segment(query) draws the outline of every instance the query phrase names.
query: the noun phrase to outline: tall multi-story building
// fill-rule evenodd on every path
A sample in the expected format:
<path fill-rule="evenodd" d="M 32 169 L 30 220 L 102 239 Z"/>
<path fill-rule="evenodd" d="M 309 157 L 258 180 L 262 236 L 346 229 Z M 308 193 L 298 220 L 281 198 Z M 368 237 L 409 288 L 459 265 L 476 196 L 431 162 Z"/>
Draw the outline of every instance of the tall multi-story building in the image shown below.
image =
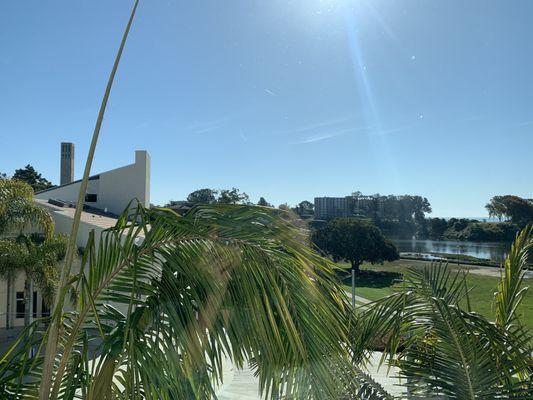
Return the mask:
<path fill-rule="evenodd" d="M 330 220 L 335 218 L 348 217 L 350 214 L 349 206 L 348 197 L 316 197 L 314 200 L 314 205 L 315 219 L 320 220 Z"/>
<path fill-rule="evenodd" d="M 335 218 L 354 217 L 363 217 L 382 216 L 384 212 L 384 199 L 380 197 L 360 195 L 353 195 L 342 197 L 316 197 L 314 201 L 314 218 L 318 220 L 330 220 Z"/>

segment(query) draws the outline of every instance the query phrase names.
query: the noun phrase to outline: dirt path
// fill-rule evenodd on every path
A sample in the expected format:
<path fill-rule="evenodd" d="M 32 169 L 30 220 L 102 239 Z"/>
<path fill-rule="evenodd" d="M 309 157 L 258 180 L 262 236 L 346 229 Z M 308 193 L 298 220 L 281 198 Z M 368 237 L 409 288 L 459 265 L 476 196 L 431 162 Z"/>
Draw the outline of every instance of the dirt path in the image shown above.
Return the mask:
<path fill-rule="evenodd" d="M 475 265 L 465 264 L 450 262 L 449 265 L 453 267 L 460 267 L 465 269 L 469 271 L 470 273 L 478 275 L 494 277 L 499 278 L 501 270 L 500 268 L 494 267 Z M 407 261 L 416 264 L 422 264 L 429 265 L 430 263 L 429 261 L 419 260 L 404 259 L 403 261 Z M 533 270 L 528 270 L 530 271 L 526 271 L 525 278 L 528 279 L 533 279 Z"/>

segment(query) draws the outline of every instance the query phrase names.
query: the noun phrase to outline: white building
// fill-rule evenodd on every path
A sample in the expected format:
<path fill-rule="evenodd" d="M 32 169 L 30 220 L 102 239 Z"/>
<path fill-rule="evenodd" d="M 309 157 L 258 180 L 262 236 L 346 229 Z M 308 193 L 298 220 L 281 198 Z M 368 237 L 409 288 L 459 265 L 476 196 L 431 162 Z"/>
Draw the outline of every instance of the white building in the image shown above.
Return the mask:
<path fill-rule="evenodd" d="M 137 201 L 148 208 L 150 204 L 150 157 L 147 151 L 135 151 L 135 163 L 109 171 L 90 176 L 85 199 L 85 205 L 106 212 L 117 215 L 121 214 L 131 201 Z M 41 200 L 51 200 L 76 205 L 80 188 L 81 179 L 36 193 L 35 198 Z"/>
<path fill-rule="evenodd" d="M 79 248 L 85 247 L 91 231 L 95 231 L 95 238 L 99 238 L 102 231 L 115 225 L 117 215 L 122 213 L 130 203 L 133 208 L 139 203 L 146 207 L 150 207 L 150 157 L 147 151 L 135 151 L 135 163 L 91 176 L 85 198 L 85 206 L 82 214 L 76 243 Z M 56 234 L 70 234 L 77 200 L 81 183 L 81 179 L 36 193 L 35 197 L 37 204 L 48 210 L 54 221 Z M 0 281 L 0 329 L 6 327 L 6 316 L 9 312 L 11 327 L 19 327 L 24 325 L 24 282 L 25 278 L 22 273 L 16 277 L 13 287 L 10 292 L 9 311 L 7 305 L 7 281 Z M 34 318 L 47 315 L 49 311 L 45 306 L 39 293 L 34 290 L 31 302 L 31 313 Z M 73 268 L 74 274 L 79 267 L 79 262 Z"/>

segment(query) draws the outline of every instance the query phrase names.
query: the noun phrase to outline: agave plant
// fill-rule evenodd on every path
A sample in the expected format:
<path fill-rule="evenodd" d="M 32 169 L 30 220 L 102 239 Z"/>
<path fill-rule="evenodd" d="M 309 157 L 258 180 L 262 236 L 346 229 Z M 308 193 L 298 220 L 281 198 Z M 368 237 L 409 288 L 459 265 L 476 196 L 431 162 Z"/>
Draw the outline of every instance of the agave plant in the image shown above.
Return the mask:
<path fill-rule="evenodd" d="M 71 399 L 75 398 L 94 399 L 128 398 L 157 399 L 215 399 L 214 387 L 222 379 L 222 359 L 227 356 L 239 367 L 247 360 L 259 376 L 261 392 L 272 398 L 280 397 L 310 399 L 338 398 L 343 384 L 335 372 L 339 367 L 348 368 L 345 295 L 334 274 L 332 265 L 299 240 L 297 230 L 277 217 L 276 211 L 258 207 L 227 205 L 199 206 L 181 217 L 166 209 L 147 210 L 139 206 L 133 215 L 124 214 L 113 228 L 89 240 L 83 256 L 83 265 L 75 280 L 79 294 L 75 309 L 60 316 L 61 324 L 57 356 L 52 367 L 53 375 L 51 398 Z M 0 361 L 0 386 L 5 396 L 33 398 L 38 395 L 43 363 L 42 345 L 48 334 L 42 321 L 36 321 Z M 28 358 L 32 346 L 36 355 Z"/>
<path fill-rule="evenodd" d="M 364 361 L 365 355 L 362 349 L 377 337 L 385 338 L 386 343 L 382 361 L 398 367 L 412 398 L 489 399 L 500 398 L 533 399 L 531 348 L 531 334 L 521 323 L 516 311 L 526 289 L 522 285 L 529 252 L 533 245 L 532 228 L 524 229 L 517 237 L 504 264 L 501 281 L 495 296 L 495 323 L 471 310 L 465 275 L 462 271 L 454 273 L 446 265 L 438 264 L 419 270 L 411 270 L 401 291 L 375 302 L 362 312 L 354 325 L 352 335 L 354 362 Z"/>

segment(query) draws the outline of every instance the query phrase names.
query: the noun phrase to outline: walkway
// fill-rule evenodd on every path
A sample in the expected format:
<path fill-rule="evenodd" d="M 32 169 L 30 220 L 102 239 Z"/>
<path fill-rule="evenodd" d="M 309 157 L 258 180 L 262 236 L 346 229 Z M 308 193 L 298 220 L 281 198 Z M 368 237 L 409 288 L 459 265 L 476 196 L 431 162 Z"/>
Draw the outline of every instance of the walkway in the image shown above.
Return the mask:
<path fill-rule="evenodd" d="M 219 387 L 217 391 L 217 396 L 219 400 L 263 400 L 259 395 L 259 382 L 258 378 L 254 376 L 253 371 L 247 366 L 241 370 L 232 365 L 230 361 L 226 359 L 224 362 L 224 384 Z M 367 372 L 389 393 L 395 396 L 405 395 L 405 390 L 397 376 L 398 371 L 397 368 L 391 368 L 387 374 L 387 367 L 383 366 L 378 369 L 377 366 L 381 357 L 381 353 L 377 352 L 373 352 L 371 358 L 372 366 L 367 367 Z"/>

